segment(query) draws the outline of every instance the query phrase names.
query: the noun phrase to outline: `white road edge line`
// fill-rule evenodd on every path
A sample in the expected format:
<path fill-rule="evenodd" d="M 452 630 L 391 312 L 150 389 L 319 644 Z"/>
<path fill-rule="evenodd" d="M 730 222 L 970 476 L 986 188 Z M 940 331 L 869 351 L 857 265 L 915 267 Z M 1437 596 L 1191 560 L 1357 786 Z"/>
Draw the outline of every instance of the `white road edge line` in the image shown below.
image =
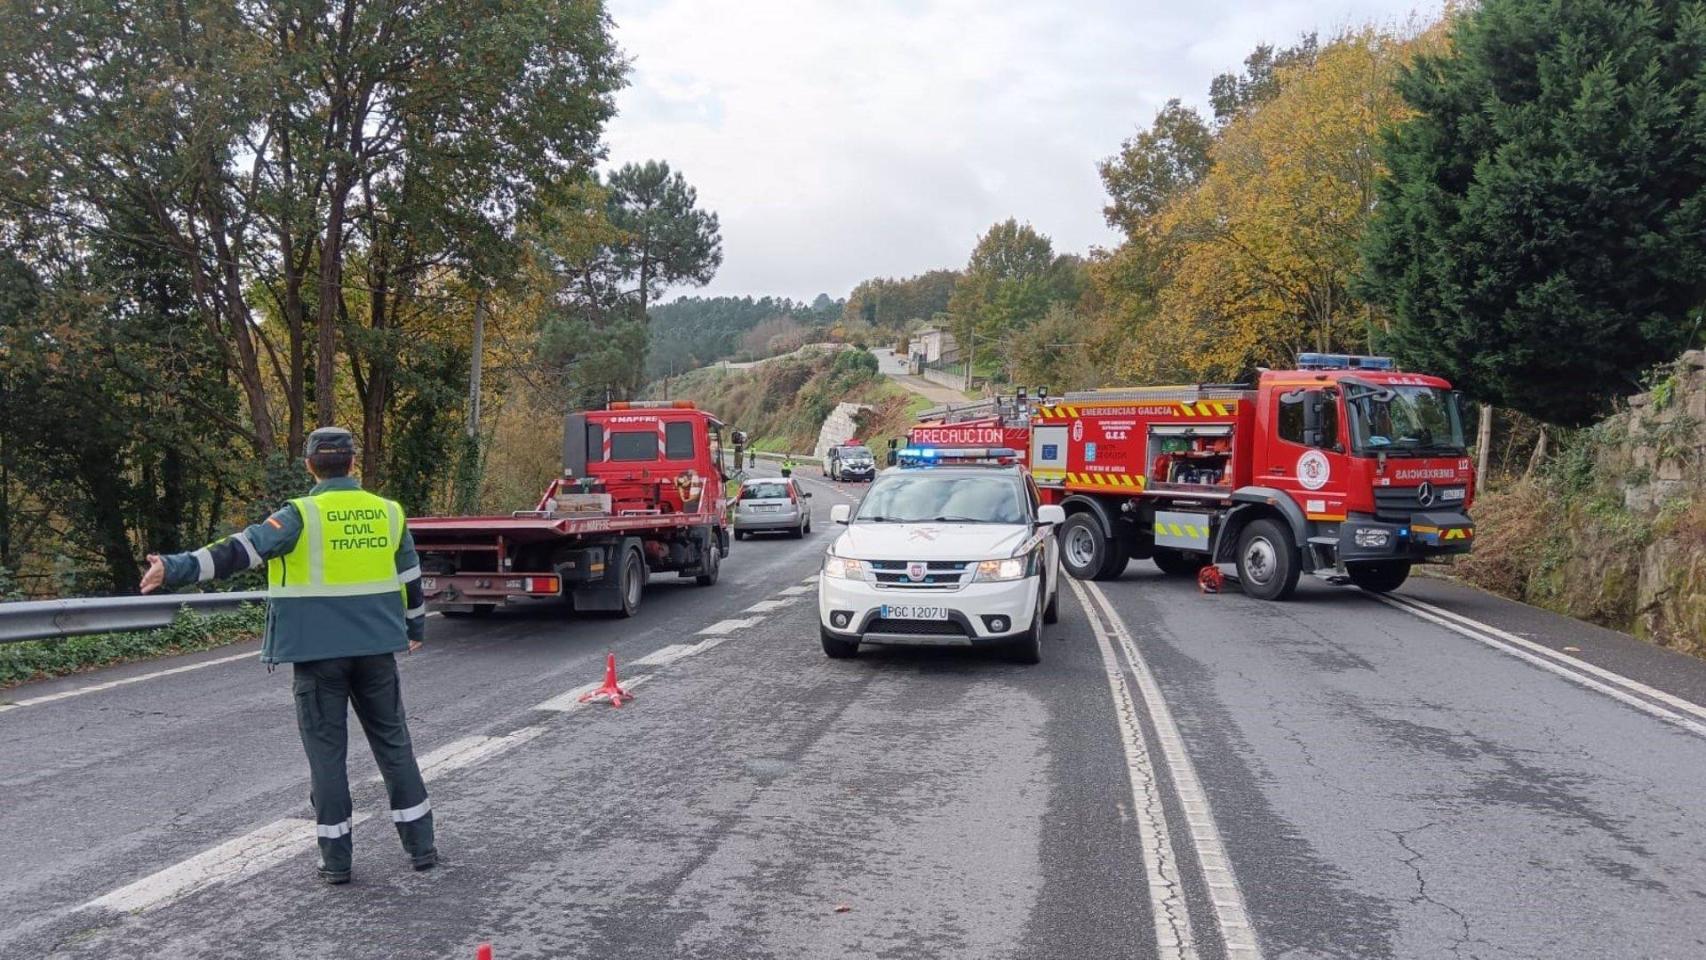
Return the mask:
<path fill-rule="evenodd" d="M 1185 892 L 1177 867 L 1156 773 L 1146 747 L 1137 712 L 1125 674 L 1110 643 L 1108 632 L 1077 580 L 1068 580 L 1087 616 L 1099 648 L 1115 706 L 1117 722 L 1127 764 L 1130 787 L 1152 911 L 1158 956 L 1164 960 L 1194 960 L 1197 956 Z"/>
<path fill-rule="evenodd" d="M 800 596 L 814 592 L 814 586 L 810 584 L 799 584 L 781 591 L 779 596 L 786 597 L 795 597 Z"/>
<path fill-rule="evenodd" d="M 315 823 L 302 819 L 281 819 L 212 848 L 90 901 L 78 909 L 103 909 L 119 912 L 139 913 L 214 885 L 240 880 L 309 851 L 315 844 Z M 354 826 L 370 818 L 366 813 L 352 817 Z"/>
<path fill-rule="evenodd" d="M 1481 632 L 1482 628 L 1472 628 L 1448 618 L 1379 594 L 1371 594 L 1379 601 L 1483 644 L 1497 651 L 1522 660 L 1577 684 L 1602 693 L 1659 719 L 1676 725 L 1697 736 L 1706 737 L 1706 724 L 1682 715 L 1609 683 L 1604 683 L 1576 669 L 1594 667 L 1591 672 L 1608 675 L 1620 682 L 1668 700 L 1674 698 L 1634 681 L 1579 661 L 1566 661 L 1568 666 L 1529 652 L 1521 647 L 1536 647 L 1548 653 L 1547 649 L 1522 638 L 1507 634 L 1515 642 L 1507 642 L 1496 635 Z"/>
<path fill-rule="evenodd" d="M 535 725 L 521 728 L 501 736 L 470 736 L 446 744 L 420 758 L 419 765 L 423 779 L 431 780 L 497 755 L 546 733 L 545 726 Z"/>
<path fill-rule="evenodd" d="M 25 699 L 0 705 L 0 713 L 8 710 L 62 700 L 90 693 L 102 691 L 161 677 L 179 674 L 245 659 L 258 661 L 259 653 L 252 651 L 179 666 L 126 678 L 98 683 L 72 689 Z"/>
<path fill-rule="evenodd" d="M 697 636 L 719 636 L 726 635 L 736 630 L 749 628 L 762 621 L 762 617 L 727 619 L 715 622 L 699 630 Z"/>
<path fill-rule="evenodd" d="M 1186 818 L 1188 830 L 1204 876 L 1228 960 L 1258 960 L 1262 956 L 1241 891 L 1206 796 L 1184 742 L 1153 673 L 1112 605 L 1096 583 L 1082 583 L 1082 587 L 1094 596 L 1129 663 L 1153 723 Z M 1070 580 L 1076 590 L 1081 582 Z"/>
<path fill-rule="evenodd" d="M 793 601 L 784 599 L 766 599 L 753 604 L 742 611 L 749 613 L 768 613 L 787 605 Z"/>
<path fill-rule="evenodd" d="M 1386 598 L 1451 620 L 1547 657 L 1557 662 L 1593 675 L 1690 714 L 1702 720 L 1706 720 L 1706 707 L 1650 686 L 1592 663 L 1552 649 L 1542 644 L 1463 615 L 1409 596 L 1390 596 Z"/>

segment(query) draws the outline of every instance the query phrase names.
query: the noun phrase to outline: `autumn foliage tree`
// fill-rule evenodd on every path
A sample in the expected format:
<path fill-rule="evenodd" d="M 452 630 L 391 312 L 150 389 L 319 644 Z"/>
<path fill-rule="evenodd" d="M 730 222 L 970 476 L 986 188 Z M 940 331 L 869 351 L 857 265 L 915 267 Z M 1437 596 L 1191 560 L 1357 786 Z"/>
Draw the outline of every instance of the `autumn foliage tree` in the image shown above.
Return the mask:
<path fill-rule="evenodd" d="M 1375 204 L 1382 169 L 1377 148 L 1382 127 L 1409 114 L 1391 84 L 1405 60 L 1431 38 L 1406 39 L 1369 29 L 1333 40 L 1308 60 L 1274 71 L 1275 91 L 1259 107 L 1236 114 L 1209 149 L 1209 168 L 1199 183 L 1175 197 L 1154 220 L 1164 281 L 1157 287 L 1154 314 L 1142 322 L 1158 324 L 1186 372 L 1209 379 L 1238 376 L 1258 365 L 1288 364 L 1299 350 L 1366 349 L 1375 315 L 1351 290 L 1360 267 L 1358 245 Z"/>

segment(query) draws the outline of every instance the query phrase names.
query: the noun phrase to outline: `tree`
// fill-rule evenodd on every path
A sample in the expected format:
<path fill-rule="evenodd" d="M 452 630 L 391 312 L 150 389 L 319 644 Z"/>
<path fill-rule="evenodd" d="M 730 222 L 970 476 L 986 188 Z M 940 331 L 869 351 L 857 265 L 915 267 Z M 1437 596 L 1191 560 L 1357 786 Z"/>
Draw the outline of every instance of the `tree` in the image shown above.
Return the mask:
<path fill-rule="evenodd" d="M 1124 141 L 1118 154 L 1101 162 L 1097 168 L 1111 201 L 1103 213 L 1109 225 L 1123 231 L 1129 237 L 1136 237 L 1173 197 L 1195 186 L 1208 170 L 1213 135 L 1195 109 L 1182 106 L 1178 99 L 1172 99 L 1159 111 L 1149 128 Z"/>
<path fill-rule="evenodd" d="M 1310 61 L 1276 69 L 1273 78 L 1278 92 L 1225 125 L 1211 151 L 1212 168 L 1196 188 L 1175 199 L 1158 222 L 1165 282 L 1157 293 L 1157 321 L 1169 331 L 1176 352 L 1193 375 L 1216 379 L 1243 376 L 1259 365 L 1289 364 L 1300 350 L 1366 349 L 1374 317 L 1350 290 L 1360 267 L 1358 244 L 1373 209 L 1380 166 L 1376 149 L 1382 127 L 1408 113 L 1390 86 L 1399 68 L 1428 37 L 1410 41 L 1368 30 L 1334 40 Z"/>
<path fill-rule="evenodd" d="M 384 410 L 389 410 L 393 319 L 407 309 L 425 273 L 447 266 L 479 278 L 514 261 L 503 242 L 543 187 L 584 175 L 598 154 L 598 138 L 624 71 L 601 3 L 569 0 L 497 5 L 477 0 L 342 0 L 307 6 L 274 0 L 232 5 L 196 0 L 170 17 L 149 5 L 86 3 L 0 6 L 0 171 L 0 211 L 27 236 L 57 235 L 73 243 L 122 228 L 178 258 L 202 322 L 217 336 L 223 361 L 245 396 L 247 436 L 260 455 L 277 452 L 280 403 L 292 454 L 304 432 L 306 393 L 311 388 L 319 421 L 336 418 L 338 353 L 352 324 L 367 327 L 372 351 L 349 359 L 362 396 L 364 449 L 379 458 Z M 258 323 L 256 301 L 264 298 L 279 323 Z M 351 287 L 364 293 L 362 316 L 350 309 Z M 360 261 L 360 277 L 345 276 L 350 262 Z"/>
<path fill-rule="evenodd" d="M 1075 261 L 1065 261 L 1055 256 L 1051 241 L 1028 225 L 1010 219 L 993 225 L 977 242 L 949 300 L 948 311 L 954 331 L 964 347 L 971 347 L 974 339 L 996 340 L 1039 319 L 1054 300 L 1074 298 L 1078 279 Z"/>
<path fill-rule="evenodd" d="M 915 276 L 900 279 L 874 278 L 863 281 L 852 290 L 842 312 L 843 321 L 899 332 L 914 321 L 927 321 L 946 310 L 959 275 L 955 270 L 932 270 Z"/>
<path fill-rule="evenodd" d="M 1366 292 L 1393 312 L 1396 326 L 1381 342 L 1410 364 L 1441 373 L 1475 396 L 1557 424 L 1582 424 L 1602 412 L 1614 397 L 1637 391 L 1640 372 L 1686 348 L 1700 333 L 1687 317 L 1706 300 L 1706 84 L 1706 3 L 1591 0 L 1563 5 L 1489 0 L 1451 23 L 1451 52 L 1422 58 L 1399 78 L 1398 91 L 1416 115 L 1393 131 L 1384 148 L 1391 175 L 1379 188 L 1380 206 L 1364 246 Z"/>
<path fill-rule="evenodd" d="M 613 265 L 630 283 L 638 302 L 639 316 L 645 318 L 650 301 L 671 285 L 686 283 L 698 286 L 709 283 L 723 260 L 717 214 L 698 209 L 696 190 L 664 161 L 648 161 L 643 164 L 627 164 L 609 175 L 606 184 L 609 199 L 608 220 L 625 237 L 614 249 Z"/>
<path fill-rule="evenodd" d="M 1280 75 L 1289 68 L 1306 67 L 1314 63 L 1320 49 L 1318 35 L 1313 32 L 1301 36 L 1297 44 L 1277 51 L 1269 44 L 1260 44 L 1244 61 L 1245 69 L 1241 75 L 1228 72 L 1216 76 L 1210 83 L 1210 101 L 1217 124 L 1224 125 L 1273 98 L 1280 90 Z"/>

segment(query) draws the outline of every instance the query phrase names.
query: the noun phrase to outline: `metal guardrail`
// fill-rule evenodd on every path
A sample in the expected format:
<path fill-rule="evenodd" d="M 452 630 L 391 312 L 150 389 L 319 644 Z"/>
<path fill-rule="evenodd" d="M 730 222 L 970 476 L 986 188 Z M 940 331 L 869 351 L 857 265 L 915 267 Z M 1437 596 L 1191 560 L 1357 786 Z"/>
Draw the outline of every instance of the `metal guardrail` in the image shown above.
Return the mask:
<path fill-rule="evenodd" d="M 262 591 L 100 598 L 81 598 L 0 603 L 0 644 L 6 643 L 92 634 L 136 631 L 167 626 L 184 610 L 203 615 L 235 612 L 242 604 L 265 604 L 266 594 Z"/>

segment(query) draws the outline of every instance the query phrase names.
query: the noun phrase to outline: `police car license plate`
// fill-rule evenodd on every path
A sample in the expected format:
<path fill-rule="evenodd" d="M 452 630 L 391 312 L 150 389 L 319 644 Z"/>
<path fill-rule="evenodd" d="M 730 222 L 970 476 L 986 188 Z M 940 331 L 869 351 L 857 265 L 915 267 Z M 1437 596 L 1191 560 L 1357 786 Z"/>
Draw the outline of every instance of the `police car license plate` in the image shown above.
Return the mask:
<path fill-rule="evenodd" d="M 899 605 L 883 605 L 881 609 L 881 617 L 887 619 L 916 620 L 949 620 L 949 612 L 946 607 L 903 604 Z"/>

